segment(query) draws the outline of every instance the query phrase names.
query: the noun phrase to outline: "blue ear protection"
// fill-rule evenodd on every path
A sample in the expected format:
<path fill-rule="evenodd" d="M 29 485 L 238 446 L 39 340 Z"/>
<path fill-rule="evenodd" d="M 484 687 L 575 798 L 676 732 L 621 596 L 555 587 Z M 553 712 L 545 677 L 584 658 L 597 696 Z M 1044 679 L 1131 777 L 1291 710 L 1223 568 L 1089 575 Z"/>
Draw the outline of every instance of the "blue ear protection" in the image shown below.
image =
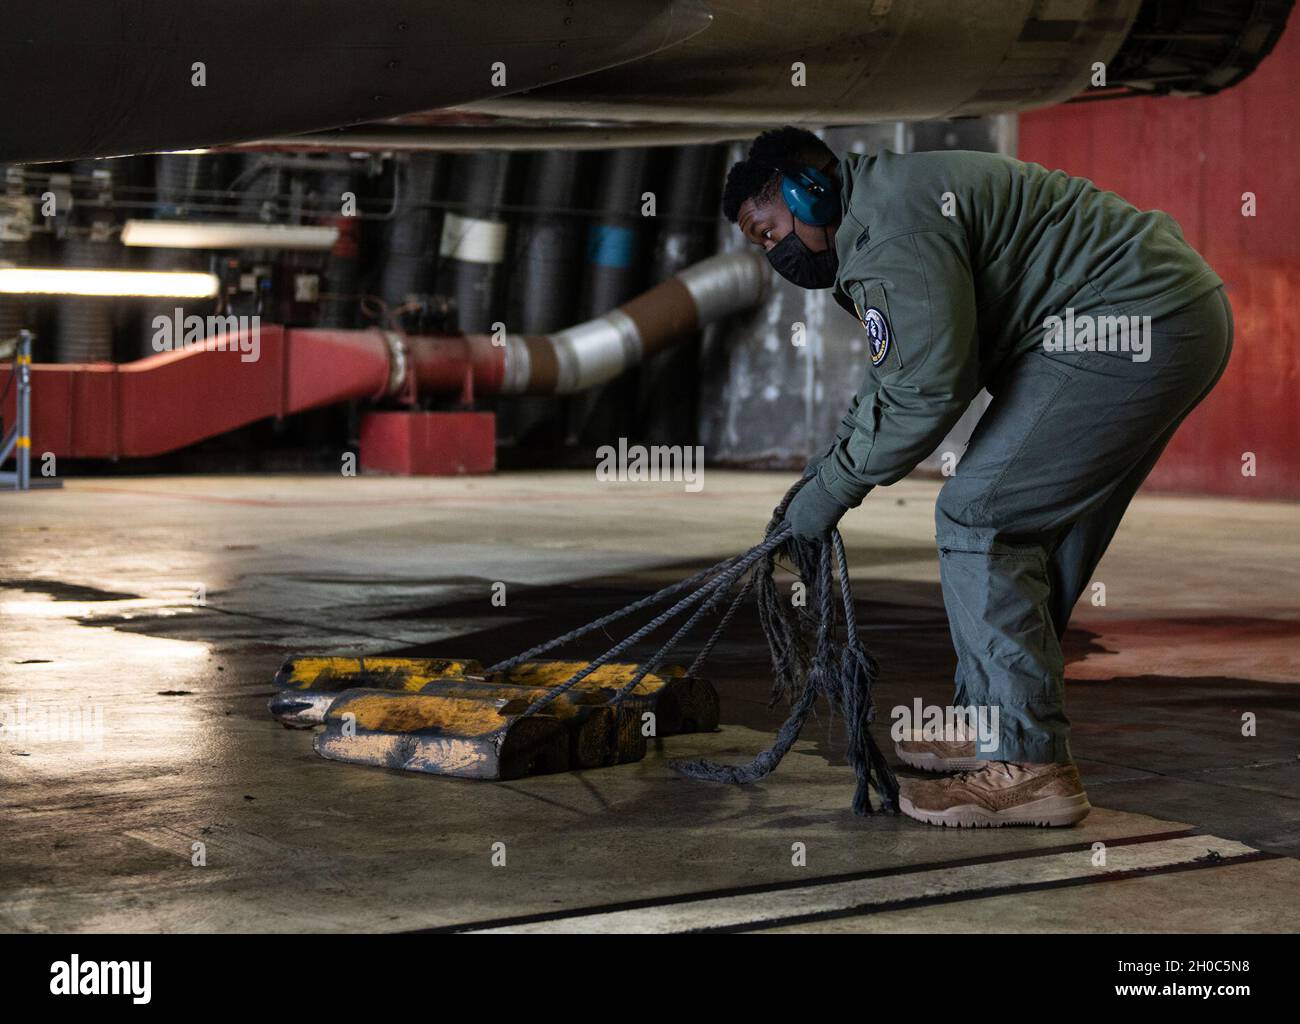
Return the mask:
<path fill-rule="evenodd" d="M 820 171 L 810 166 L 776 168 L 783 175 L 781 188 L 783 197 L 792 214 L 800 221 L 811 226 L 825 226 L 835 220 L 839 213 L 839 202 L 830 179 Z"/>

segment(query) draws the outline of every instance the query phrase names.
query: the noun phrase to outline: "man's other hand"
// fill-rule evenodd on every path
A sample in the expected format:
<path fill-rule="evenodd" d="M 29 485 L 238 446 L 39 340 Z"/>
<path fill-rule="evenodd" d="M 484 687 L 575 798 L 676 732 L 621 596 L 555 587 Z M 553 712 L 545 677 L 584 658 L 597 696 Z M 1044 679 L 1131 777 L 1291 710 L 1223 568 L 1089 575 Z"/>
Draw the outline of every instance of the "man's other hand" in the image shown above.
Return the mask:
<path fill-rule="evenodd" d="M 786 511 L 785 522 L 791 526 L 793 536 L 797 539 L 808 542 L 825 540 L 849 508 L 833 496 L 823 487 L 814 474 L 800 489 L 791 501 Z"/>

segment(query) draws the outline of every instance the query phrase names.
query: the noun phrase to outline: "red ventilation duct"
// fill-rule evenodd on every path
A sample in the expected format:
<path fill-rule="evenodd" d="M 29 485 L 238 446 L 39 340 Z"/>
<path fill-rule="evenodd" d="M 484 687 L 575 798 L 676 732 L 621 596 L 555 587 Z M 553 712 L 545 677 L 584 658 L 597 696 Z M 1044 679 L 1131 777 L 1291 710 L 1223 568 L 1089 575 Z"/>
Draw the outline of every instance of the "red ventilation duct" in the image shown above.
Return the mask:
<path fill-rule="evenodd" d="M 37 364 L 32 366 L 32 452 L 67 457 L 112 458 L 153 456 L 173 451 L 259 420 L 288 415 L 349 400 L 413 399 L 417 394 L 563 394 L 601 384 L 713 320 L 756 304 L 770 279 L 766 260 L 755 252 L 719 255 L 698 263 L 602 317 L 551 335 L 406 336 L 386 331 L 261 326 L 255 338 L 248 331 L 124 364 Z M 0 369 L 0 392 L 13 369 Z M 12 396 L 4 411 L 7 421 L 13 414 Z"/>

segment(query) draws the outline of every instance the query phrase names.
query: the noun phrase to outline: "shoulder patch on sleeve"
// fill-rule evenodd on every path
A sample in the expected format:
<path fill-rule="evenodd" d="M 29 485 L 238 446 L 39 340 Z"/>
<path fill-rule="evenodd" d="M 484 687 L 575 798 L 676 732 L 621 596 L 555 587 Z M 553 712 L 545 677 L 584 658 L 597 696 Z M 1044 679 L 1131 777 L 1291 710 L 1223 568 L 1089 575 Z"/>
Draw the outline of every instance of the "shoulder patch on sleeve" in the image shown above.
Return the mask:
<path fill-rule="evenodd" d="M 860 318 L 869 338 L 871 350 L 871 360 L 873 366 L 881 366 L 889 352 L 890 342 L 890 329 L 887 319 L 880 309 L 876 307 L 869 307 L 860 313 Z"/>
<path fill-rule="evenodd" d="M 869 339 L 871 363 L 874 368 L 884 368 L 883 372 L 893 372 L 902 368 L 883 285 L 876 283 L 862 290 L 859 297 L 855 295 L 855 305 L 858 318 Z"/>

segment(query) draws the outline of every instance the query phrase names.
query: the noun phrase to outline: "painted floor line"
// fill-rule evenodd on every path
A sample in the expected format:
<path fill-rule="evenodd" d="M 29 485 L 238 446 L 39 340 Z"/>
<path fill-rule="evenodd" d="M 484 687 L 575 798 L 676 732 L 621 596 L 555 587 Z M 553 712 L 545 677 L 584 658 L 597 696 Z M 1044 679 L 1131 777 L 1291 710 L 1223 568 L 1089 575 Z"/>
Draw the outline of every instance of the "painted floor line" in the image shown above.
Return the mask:
<path fill-rule="evenodd" d="M 613 912 L 696 902 L 716 898 L 757 894 L 916 873 L 1091 850 L 1093 842 L 1102 841 L 1108 846 L 1127 846 L 1195 835 L 1196 829 L 1189 827 L 1183 829 L 1068 843 L 1047 847 L 1032 847 L 955 859 L 907 864 L 829 875 L 822 875 L 806 880 L 788 880 L 727 887 L 668 896 L 653 897 L 529 914 L 508 916 L 423 929 L 414 929 L 414 933 L 443 933 L 484 930 L 508 926 L 524 925 Z"/>
<path fill-rule="evenodd" d="M 750 927 L 696 929 L 692 934 L 727 933 L 735 932 L 758 933 L 764 931 L 844 918 L 857 918 L 886 913 L 895 913 L 949 903 L 970 902 L 995 897 L 1007 897 L 1056 889 L 1072 888 L 1147 877 L 1223 868 L 1284 858 L 1279 854 L 1258 851 L 1237 856 L 1216 859 L 1205 857 L 1190 861 L 1131 870 L 990 889 L 985 891 L 973 890 L 947 895 L 925 896 L 885 905 L 867 905 L 823 913 L 809 914 L 764 922 Z"/>
<path fill-rule="evenodd" d="M 770 891 L 723 896 L 493 927 L 457 929 L 479 933 L 592 933 L 653 934 L 754 930 L 808 920 L 863 914 L 928 901 L 979 898 L 1036 887 L 1087 883 L 1175 867 L 1217 866 L 1246 857 L 1271 857 L 1238 842 L 1213 836 L 1185 835 L 1129 844 L 1106 843 L 1104 864 L 1095 864 L 1096 854 L 1090 844 L 1080 849 L 819 884 L 803 885 Z"/>

